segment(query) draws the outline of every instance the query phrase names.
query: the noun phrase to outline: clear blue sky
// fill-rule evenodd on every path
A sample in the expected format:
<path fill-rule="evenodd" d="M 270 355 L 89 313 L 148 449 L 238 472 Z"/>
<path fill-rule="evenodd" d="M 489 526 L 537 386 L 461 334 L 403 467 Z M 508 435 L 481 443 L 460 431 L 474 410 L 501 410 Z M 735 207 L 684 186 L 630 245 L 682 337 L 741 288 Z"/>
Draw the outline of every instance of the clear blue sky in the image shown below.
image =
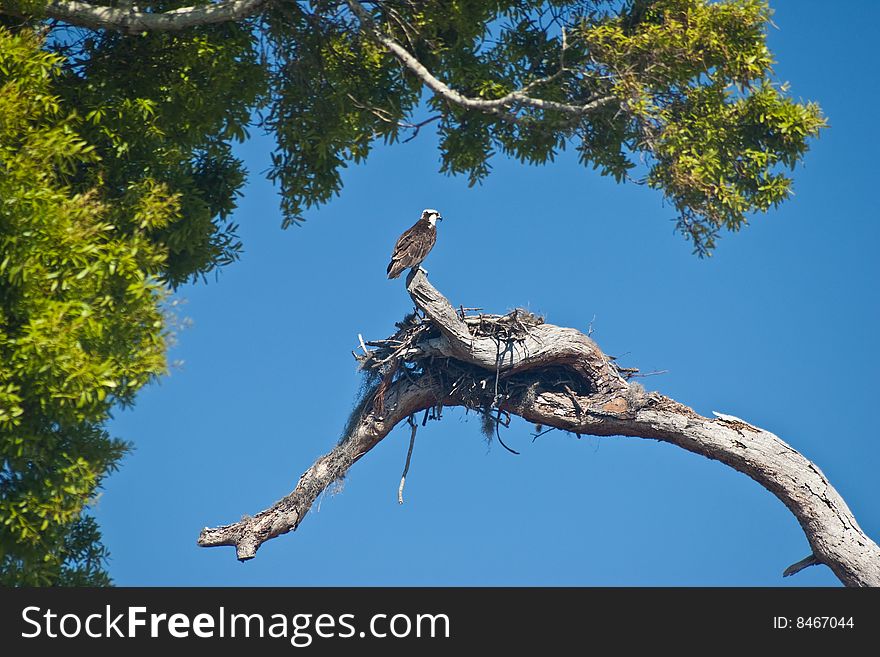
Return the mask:
<path fill-rule="evenodd" d="M 783 581 L 781 571 L 810 552 L 796 519 L 769 492 L 729 468 L 668 445 L 640 439 L 573 437 L 555 431 L 532 442 L 530 425 L 516 421 L 504 438 L 521 456 L 485 442 L 475 417 L 454 409 L 419 432 L 402 508 L 395 499 L 410 432 L 400 426 L 352 469 L 340 494 L 323 496 L 297 531 L 264 544 L 255 560 L 240 565 L 231 548 L 197 548 L 198 530 L 260 511 L 291 490 L 302 472 L 337 442 L 360 382 L 351 353 L 361 332 L 367 339 L 386 337 L 411 305 L 402 282 L 384 278 L 393 240 L 429 206 L 445 216 L 438 244 L 425 264 L 432 281 L 452 302 L 500 313 L 521 305 L 546 315 L 548 322 L 585 330 L 594 316 L 594 339 L 628 366 L 669 372 L 643 382 L 707 415 L 714 410 L 742 417 L 774 432 L 819 465 L 846 500 L 866 533 L 880 538 L 880 443 L 876 427 L 878 294 L 877 131 L 878 3 L 860 2 L 835 11 L 825 1 L 777 0 L 771 40 L 779 80 L 789 80 L 794 97 L 819 101 L 831 123 L 796 173 L 796 197 L 738 234 L 724 236 L 713 259 L 699 261 L 673 229 L 672 212 L 656 191 L 612 182 L 578 166 L 573 152 L 540 169 L 497 158 L 488 182 L 470 190 L 464 179 L 440 176 L 434 138 L 426 131 L 409 144 L 377 149 L 366 165 L 348 170 L 342 196 L 308 215 L 306 227 L 281 232 L 277 193 L 260 175 L 268 163 L 268 143 L 256 138 L 240 149 L 253 174 L 237 215 L 246 252 L 212 282 L 182 288 L 182 315 L 193 320 L 170 355 L 184 364 L 141 393 L 135 409 L 117 414 L 110 431 L 137 444 L 120 471 L 109 479 L 95 510 L 112 554 L 110 570 L 118 585 L 838 585 L 827 567 L 814 567 Z"/>

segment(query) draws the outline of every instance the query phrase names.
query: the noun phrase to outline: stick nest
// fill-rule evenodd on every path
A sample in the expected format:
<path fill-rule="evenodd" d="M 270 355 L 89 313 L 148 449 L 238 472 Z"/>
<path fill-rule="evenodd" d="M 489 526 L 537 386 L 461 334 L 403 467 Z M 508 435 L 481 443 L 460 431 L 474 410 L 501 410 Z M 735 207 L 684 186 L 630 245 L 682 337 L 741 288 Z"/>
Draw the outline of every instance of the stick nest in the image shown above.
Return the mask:
<path fill-rule="evenodd" d="M 572 395 L 586 395 L 593 392 L 583 377 L 565 366 L 544 367 L 520 372 L 499 370 L 507 346 L 513 342 L 525 340 L 536 327 L 544 323 L 544 318 L 519 307 L 504 315 L 484 314 L 467 314 L 468 309 L 460 308 L 459 315 L 473 336 L 493 339 L 499 346 L 498 365 L 493 370 L 452 359 L 428 354 L 421 346 L 427 340 L 441 336 L 440 331 L 433 323 L 416 312 L 412 312 L 396 323 L 397 332 L 389 338 L 365 342 L 361 345 L 363 353 L 352 352 L 366 376 L 365 389 L 352 415 L 351 421 L 371 412 L 380 418 L 384 412 L 384 393 L 392 383 L 402 377 L 413 379 L 430 375 L 446 393 L 445 398 L 438 398 L 432 417 L 438 417 L 445 402 L 456 403 L 481 413 L 495 425 L 505 426 L 509 418 L 504 408 L 510 400 L 530 398 L 543 391 L 557 391 Z M 628 378 L 638 371 L 618 368 L 624 377 Z"/>

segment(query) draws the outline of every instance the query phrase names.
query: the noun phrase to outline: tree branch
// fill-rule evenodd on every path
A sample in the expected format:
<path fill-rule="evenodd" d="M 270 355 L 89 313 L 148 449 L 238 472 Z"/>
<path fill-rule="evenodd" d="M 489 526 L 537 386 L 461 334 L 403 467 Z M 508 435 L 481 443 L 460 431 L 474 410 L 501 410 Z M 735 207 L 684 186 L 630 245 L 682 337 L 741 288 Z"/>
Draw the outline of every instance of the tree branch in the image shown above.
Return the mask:
<path fill-rule="evenodd" d="M 480 409 L 496 408 L 541 425 L 594 436 L 616 435 L 660 440 L 723 463 L 752 478 L 782 501 L 801 523 L 813 555 L 785 571 L 789 575 L 809 565 L 824 563 L 848 586 L 880 586 L 880 548 L 861 530 L 847 505 L 815 465 L 775 435 L 728 414 L 708 419 L 679 403 L 624 380 L 620 371 L 592 340 L 574 330 L 541 323 L 521 310 L 504 316 L 482 315 L 462 318 L 418 269 L 407 279 L 407 291 L 427 318 L 404 323 L 400 331 L 362 359 L 362 366 L 380 373 L 383 383 L 374 387 L 353 416 L 349 431 L 337 447 L 308 468 L 291 494 L 261 513 L 232 524 L 201 531 L 199 546 L 232 545 L 241 560 L 253 558 L 261 543 L 297 528 L 317 496 L 399 424 L 419 411 L 438 406 L 461 406 Z M 502 384 L 499 392 L 490 384 L 498 376 Z M 498 344 L 509 345 L 499 358 Z"/>
<path fill-rule="evenodd" d="M 274 0 L 221 0 L 212 4 L 179 8 L 162 12 L 145 12 L 131 8 L 109 7 L 76 0 L 51 0 L 42 10 L 46 17 L 61 20 L 70 24 L 93 29 L 104 29 L 127 33 L 180 31 L 192 27 L 238 20 L 252 15 Z M 380 30 L 369 13 L 355 0 L 346 0 L 347 5 L 358 18 L 362 28 L 382 45 L 429 88 L 448 101 L 465 108 L 491 113 L 508 122 L 519 123 L 523 120 L 515 114 L 516 108 L 523 107 L 544 111 L 555 111 L 575 117 L 582 116 L 615 101 L 614 95 L 598 96 L 579 104 L 564 103 L 530 96 L 530 92 L 536 87 L 556 79 L 565 69 L 564 51 L 560 63 L 561 69 L 552 75 L 532 81 L 525 86 L 496 99 L 471 98 L 453 89 L 436 77 L 414 56 L 403 46 Z M 0 13 L 22 16 L 21 11 L 0 9 Z"/>
<path fill-rule="evenodd" d="M 527 94 L 531 89 L 554 78 L 558 74 L 533 81 L 521 89 L 515 90 L 498 99 L 484 99 L 468 97 L 453 89 L 437 78 L 413 55 L 395 40 L 381 32 L 370 15 L 357 0 L 346 0 L 347 4 L 360 21 L 363 29 L 387 49 L 431 90 L 448 101 L 465 108 L 489 112 L 497 115 L 501 118 L 515 123 L 521 120 L 509 111 L 513 106 L 528 107 L 535 109 L 555 111 L 577 116 L 581 116 L 610 103 L 616 98 L 612 95 L 597 97 L 579 105 L 563 103 L 533 97 Z"/>
<path fill-rule="evenodd" d="M 42 10 L 46 17 L 61 20 L 70 24 L 93 29 L 103 29 L 128 33 L 134 33 L 146 31 L 180 31 L 191 27 L 238 20 L 254 14 L 272 0 L 221 0 L 212 4 L 186 7 L 160 12 L 146 12 L 123 8 L 102 6 L 76 0 L 51 0 Z M 0 9 L 0 13 L 13 13 L 5 9 Z M 13 15 L 22 15 L 17 11 Z"/>
<path fill-rule="evenodd" d="M 821 563 L 812 553 L 809 556 L 794 564 L 786 568 L 783 572 L 783 577 L 788 577 L 793 575 L 808 567 L 821 564 Z"/>
<path fill-rule="evenodd" d="M 411 427 L 411 433 L 409 445 L 405 463 L 398 490 L 398 503 L 402 505 L 404 503 L 403 494 L 406 479 L 410 466 L 412 454 L 418 426 L 414 420 L 413 416 L 409 416 L 408 422 Z"/>
<path fill-rule="evenodd" d="M 771 432 L 743 423 L 702 417 L 689 408 L 663 396 L 652 394 L 646 398 L 647 404 L 632 416 L 626 414 L 579 420 L 572 400 L 564 394 L 548 393 L 539 396 L 531 403 L 522 404 L 512 411 L 533 422 L 538 422 L 578 433 L 596 435 L 615 435 L 657 439 L 721 462 L 750 477 L 778 498 L 797 518 L 813 551 L 812 557 L 798 563 L 803 567 L 787 571 L 788 576 L 809 565 L 825 563 L 846 586 L 880 586 L 880 548 L 861 529 L 846 504 L 818 467 Z"/>
<path fill-rule="evenodd" d="M 253 558 L 262 543 L 296 529 L 320 493 L 333 483 L 342 479 L 349 468 L 384 438 L 398 423 L 406 420 L 409 416 L 435 404 L 437 387 L 425 378 L 413 382 L 405 379 L 399 381 L 384 393 L 384 415 L 377 415 L 372 408 L 366 410 L 349 435 L 330 452 L 316 461 L 300 478 L 294 490 L 271 507 L 253 516 L 246 516 L 234 524 L 202 530 L 198 543 L 202 547 L 235 546 L 237 559 L 244 561 Z"/>

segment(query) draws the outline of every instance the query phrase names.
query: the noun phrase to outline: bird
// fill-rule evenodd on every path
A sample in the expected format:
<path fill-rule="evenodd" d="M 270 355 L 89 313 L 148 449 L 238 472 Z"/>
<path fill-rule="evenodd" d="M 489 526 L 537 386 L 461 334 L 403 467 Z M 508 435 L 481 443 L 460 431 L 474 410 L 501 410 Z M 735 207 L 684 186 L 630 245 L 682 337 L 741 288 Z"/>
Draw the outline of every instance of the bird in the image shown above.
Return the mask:
<path fill-rule="evenodd" d="M 428 208 L 423 211 L 419 220 L 410 228 L 403 233 L 396 242 L 387 271 L 389 279 L 397 278 L 405 269 L 418 267 L 432 249 L 436 241 L 436 222 L 443 219 L 437 210 Z"/>

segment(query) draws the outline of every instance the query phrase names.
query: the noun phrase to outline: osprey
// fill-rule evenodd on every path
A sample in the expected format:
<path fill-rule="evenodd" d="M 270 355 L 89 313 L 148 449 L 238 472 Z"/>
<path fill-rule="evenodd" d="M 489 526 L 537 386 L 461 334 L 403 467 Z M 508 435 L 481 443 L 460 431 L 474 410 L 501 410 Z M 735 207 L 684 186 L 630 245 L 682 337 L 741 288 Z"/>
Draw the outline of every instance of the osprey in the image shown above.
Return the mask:
<path fill-rule="evenodd" d="M 443 219 L 435 209 L 425 209 L 422 213 L 420 219 L 409 229 L 402 234 L 396 243 L 387 270 L 388 278 L 397 278 L 405 269 L 418 267 L 434 246 L 436 239 L 436 221 Z"/>

